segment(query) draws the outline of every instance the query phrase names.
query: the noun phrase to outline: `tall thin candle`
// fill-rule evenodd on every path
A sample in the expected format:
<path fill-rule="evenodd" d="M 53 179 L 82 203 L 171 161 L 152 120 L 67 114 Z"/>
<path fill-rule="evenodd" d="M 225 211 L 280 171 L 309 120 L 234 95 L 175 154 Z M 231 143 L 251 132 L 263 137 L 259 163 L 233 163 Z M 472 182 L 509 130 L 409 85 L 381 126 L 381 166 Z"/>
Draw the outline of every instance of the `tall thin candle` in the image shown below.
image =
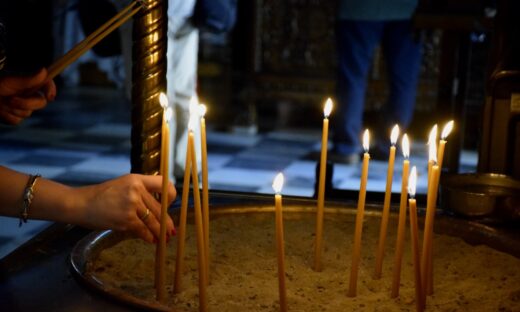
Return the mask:
<path fill-rule="evenodd" d="M 168 123 L 172 116 L 172 109 L 168 105 L 168 100 L 165 94 L 161 92 L 160 97 L 160 103 L 164 110 L 163 114 L 162 131 L 161 161 L 162 177 L 161 209 L 160 222 L 160 230 L 159 241 L 156 248 L 156 268 L 155 273 L 156 297 L 159 302 L 164 302 L 166 295 L 165 277 L 166 255 L 166 222 L 168 203 L 168 192 L 169 176 L 168 172 L 169 146 L 169 128 Z"/>
<path fill-rule="evenodd" d="M 193 140 L 188 139 L 187 144 L 184 177 L 183 187 L 181 201 L 181 206 L 179 220 L 179 229 L 178 233 L 176 261 L 174 280 L 173 291 L 175 294 L 180 293 L 181 290 L 182 276 L 184 268 L 184 252 L 186 232 L 187 214 L 188 199 L 190 186 L 191 166 L 191 152 L 192 148 L 189 144 L 193 144 Z"/>
<path fill-rule="evenodd" d="M 325 103 L 322 135 L 321 152 L 320 163 L 319 180 L 318 191 L 317 208 L 316 225 L 315 246 L 314 269 L 316 271 L 321 271 L 321 259 L 322 245 L 323 227 L 324 205 L 325 190 L 326 168 L 327 154 L 328 136 L 329 116 L 333 106 L 332 101 L 329 97 Z"/>
<path fill-rule="evenodd" d="M 369 132 L 367 128 L 364 133 L 363 138 L 363 147 L 364 149 L 363 162 L 361 174 L 360 187 L 357 210 L 356 219 L 353 250 L 351 270 L 348 294 L 349 297 L 355 297 L 357 292 L 357 280 L 361 248 L 361 240 L 363 223 L 365 203 L 369 161 L 370 157 L 368 152 L 369 150 Z"/>
<path fill-rule="evenodd" d="M 437 197 L 437 189 L 440 172 L 437 162 L 437 153 L 436 144 L 435 140 L 429 144 L 429 158 L 433 163 L 431 170 L 428 188 L 427 201 L 425 225 L 424 226 L 423 243 L 421 259 L 421 281 L 423 285 L 423 297 L 425 302 L 426 290 L 426 286 L 429 278 L 427 266 L 431 255 L 433 235 L 433 226 L 435 214 L 435 205 Z M 433 137 L 432 132 L 429 137 Z"/>
<path fill-rule="evenodd" d="M 203 224 L 205 249 L 206 263 L 207 266 L 206 271 L 208 275 L 207 278 L 209 283 L 209 277 L 210 245 L 209 241 L 210 237 L 209 232 L 209 200 L 208 177 L 208 167 L 207 154 L 206 131 L 206 125 L 205 121 L 206 107 L 204 104 L 199 104 L 200 125 L 201 131 L 201 146 L 202 178 L 202 206 Z"/>
<path fill-rule="evenodd" d="M 410 196 L 409 202 L 410 224 L 411 242 L 412 256 L 412 260 L 414 268 L 414 273 L 416 310 L 419 312 L 424 310 L 423 297 L 422 293 L 421 272 L 420 265 L 419 242 L 417 217 L 416 198 L 415 200 L 416 187 L 417 175 L 415 166 L 413 166 L 410 174 L 409 181 L 408 192 Z"/>
<path fill-rule="evenodd" d="M 284 248 L 284 234 L 283 225 L 282 202 L 282 198 L 281 191 L 283 186 L 284 178 L 283 174 L 279 173 L 275 178 L 272 186 L 275 193 L 275 212 L 276 234 L 276 246 L 277 250 L 278 270 L 279 292 L 280 311 L 287 311 L 286 289 L 285 282 L 285 267 L 284 263 L 285 259 Z"/>
<path fill-rule="evenodd" d="M 202 216 L 200 195 L 198 179 L 198 174 L 196 158 L 195 143 L 189 144 L 191 148 L 191 164 L 192 170 L 191 170 L 193 186 L 194 206 L 196 233 L 198 256 L 199 282 L 199 311 L 207 311 L 208 307 L 207 291 L 208 277 L 205 251 L 204 244 L 204 236 Z M 189 126 L 190 130 L 188 136 L 188 140 L 194 141 L 193 127 Z M 194 123 L 193 116 L 190 116 L 190 124 Z"/>
<path fill-rule="evenodd" d="M 393 278 L 391 292 L 391 298 L 395 298 L 399 295 L 399 291 L 401 267 L 404 244 L 404 240 L 406 220 L 406 211 L 408 182 L 409 168 L 409 142 L 407 134 L 404 134 L 402 141 L 402 147 L 404 159 L 403 164 L 402 183 L 401 190 L 400 205 L 398 225 L 396 245 L 394 258 Z"/>
<path fill-rule="evenodd" d="M 386 187 L 380 229 L 379 241 L 377 250 L 376 255 L 376 263 L 375 267 L 374 278 L 377 279 L 381 278 L 382 270 L 382 266 L 384 254 L 385 244 L 387 232 L 387 228 L 389 216 L 393 177 L 394 165 L 396 148 L 395 146 L 399 133 L 399 126 L 395 125 L 391 132 L 391 143 L 389 155 L 387 174 Z"/>

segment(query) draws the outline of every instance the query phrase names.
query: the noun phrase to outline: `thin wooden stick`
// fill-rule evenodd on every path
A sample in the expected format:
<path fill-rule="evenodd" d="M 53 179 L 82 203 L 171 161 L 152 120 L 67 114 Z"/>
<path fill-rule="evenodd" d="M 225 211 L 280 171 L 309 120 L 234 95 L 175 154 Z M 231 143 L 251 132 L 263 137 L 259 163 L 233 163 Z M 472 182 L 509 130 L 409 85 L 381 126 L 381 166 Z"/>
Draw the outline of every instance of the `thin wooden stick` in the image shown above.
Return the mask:
<path fill-rule="evenodd" d="M 132 9 L 137 2 L 132 2 L 132 3 L 86 38 L 78 44 L 63 56 L 51 65 L 48 67 L 48 79 L 53 79 L 65 69 L 69 65 L 75 61 L 99 42 L 111 33 L 118 28 L 141 9 L 140 5 L 136 8 Z"/>
<path fill-rule="evenodd" d="M 82 40 L 82 41 L 78 43 L 70 50 L 53 64 L 50 66 L 53 67 L 58 66 L 65 60 L 69 58 L 73 55 L 77 53 L 89 42 L 99 35 L 120 18 L 134 7 L 137 3 L 134 1 L 109 20 L 93 32 L 87 37 Z"/>

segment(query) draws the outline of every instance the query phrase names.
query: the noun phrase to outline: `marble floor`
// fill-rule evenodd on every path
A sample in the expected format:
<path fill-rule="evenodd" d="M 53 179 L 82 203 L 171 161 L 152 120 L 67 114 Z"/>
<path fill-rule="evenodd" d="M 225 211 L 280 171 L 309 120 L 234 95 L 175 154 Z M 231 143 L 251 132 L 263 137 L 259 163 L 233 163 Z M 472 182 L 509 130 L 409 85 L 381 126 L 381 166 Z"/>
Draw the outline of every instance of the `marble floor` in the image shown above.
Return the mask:
<path fill-rule="evenodd" d="M 57 100 L 41 111 L 35 112 L 32 117 L 17 127 L 0 126 L 0 165 L 26 173 L 38 173 L 47 178 L 75 186 L 100 182 L 130 172 L 130 105 L 121 92 L 107 88 L 80 87 L 60 90 Z M 284 129 L 251 135 L 240 133 L 212 131 L 211 120 L 208 120 L 208 161 L 210 190 L 219 190 L 262 193 L 272 193 L 272 180 L 278 171 L 284 172 L 286 180 L 283 190 L 284 195 L 312 197 L 314 193 L 315 169 L 321 141 L 321 124 L 312 129 Z M 49 225 L 48 221 L 31 221 L 19 229 L 17 219 L 0 217 L 0 259 Z M 355 190 L 359 189 L 360 165 L 347 165 L 335 164 L 332 180 L 335 190 Z M 427 157 L 425 141 L 412 143 L 410 162 L 419 170 L 418 193 L 425 193 Z M 372 160 L 370 164 L 367 190 L 377 192 L 385 192 L 387 161 Z M 476 169 L 477 157 L 476 151 L 462 151 L 460 172 L 472 172 Z M 402 168 L 402 156 L 397 156 L 392 191 L 399 192 Z"/>

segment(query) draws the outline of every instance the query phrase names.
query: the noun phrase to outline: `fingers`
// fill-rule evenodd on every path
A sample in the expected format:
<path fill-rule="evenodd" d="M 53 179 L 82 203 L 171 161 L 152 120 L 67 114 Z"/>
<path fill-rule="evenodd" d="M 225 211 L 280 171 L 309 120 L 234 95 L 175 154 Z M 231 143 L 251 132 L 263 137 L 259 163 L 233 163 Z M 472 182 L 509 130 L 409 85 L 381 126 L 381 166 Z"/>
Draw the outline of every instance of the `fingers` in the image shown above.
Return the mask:
<path fill-rule="evenodd" d="M 153 193 L 161 193 L 162 191 L 162 176 L 139 175 L 137 175 L 141 180 L 148 191 L 148 192 Z M 169 203 L 173 202 L 173 201 L 176 197 L 176 190 L 172 183 L 171 184 L 171 180 L 168 187 L 168 197 Z"/>
<path fill-rule="evenodd" d="M 160 220 L 161 216 L 161 206 L 159 202 L 148 192 L 147 191 L 142 194 L 142 199 L 145 204 L 150 210 L 157 220 Z M 166 219 L 166 232 L 168 236 L 173 236 L 174 234 L 174 225 L 172 220 L 168 213 Z"/>
<path fill-rule="evenodd" d="M 31 111 L 38 110 L 44 108 L 47 104 L 47 99 L 41 94 L 36 93 L 31 96 L 27 97 L 21 97 L 17 96 L 10 98 L 9 103 L 9 107 L 21 110 L 27 110 Z"/>
<path fill-rule="evenodd" d="M 18 117 L 14 115 L 10 112 L 0 107 L 0 119 L 7 124 L 14 125 L 16 125 L 22 122 L 23 120 L 23 118 Z"/>
<path fill-rule="evenodd" d="M 19 76 L 21 77 L 14 76 L 10 76 L 2 78 L 0 85 L 0 95 L 5 96 L 11 96 L 20 94 L 29 91 L 39 90 L 46 82 L 47 78 L 47 73 L 46 69 L 42 69 L 34 75 L 30 76 Z"/>
<path fill-rule="evenodd" d="M 56 86 L 53 80 L 49 80 L 41 89 L 47 101 L 54 101 L 55 97 L 56 97 L 57 91 Z"/>

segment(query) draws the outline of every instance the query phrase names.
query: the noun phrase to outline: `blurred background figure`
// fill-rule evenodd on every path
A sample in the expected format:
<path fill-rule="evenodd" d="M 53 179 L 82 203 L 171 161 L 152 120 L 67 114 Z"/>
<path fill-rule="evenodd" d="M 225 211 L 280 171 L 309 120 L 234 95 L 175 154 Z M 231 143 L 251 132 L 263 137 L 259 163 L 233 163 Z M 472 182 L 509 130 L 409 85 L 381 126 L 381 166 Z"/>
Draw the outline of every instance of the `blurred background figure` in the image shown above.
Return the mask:
<path fill-rule="evenodd" d="M 363 115 L 367 85 L 367 77 L 375 49 L 381 44 L 386 63 L 389 86 L 389 94 L 383 110 L 379 116 L 382 120 L 376 124 L 380 128 L 370 132 L 381 136 L 374 138 L 376 143 L 370 150 L 371 158 L 387 158 L 388 148 L 388 137 L 390 129 L 396 122 L 404 132 L 412 120 L 421 60 L 421 46 L 412 29 L 411 18 L 417 5 L 417 0 L 366 0 L 362 1 L 352 0 L 341 0 L 337 25 L 338 73 L 337 90 L 336 94 L 338 103 L 337 113 L 334 119 L 334 144 L 332 160 L 345 163 L 355 163 L 359 161 L 359 154 L 362 148 L 360 138 L 363 126 Z"/>

